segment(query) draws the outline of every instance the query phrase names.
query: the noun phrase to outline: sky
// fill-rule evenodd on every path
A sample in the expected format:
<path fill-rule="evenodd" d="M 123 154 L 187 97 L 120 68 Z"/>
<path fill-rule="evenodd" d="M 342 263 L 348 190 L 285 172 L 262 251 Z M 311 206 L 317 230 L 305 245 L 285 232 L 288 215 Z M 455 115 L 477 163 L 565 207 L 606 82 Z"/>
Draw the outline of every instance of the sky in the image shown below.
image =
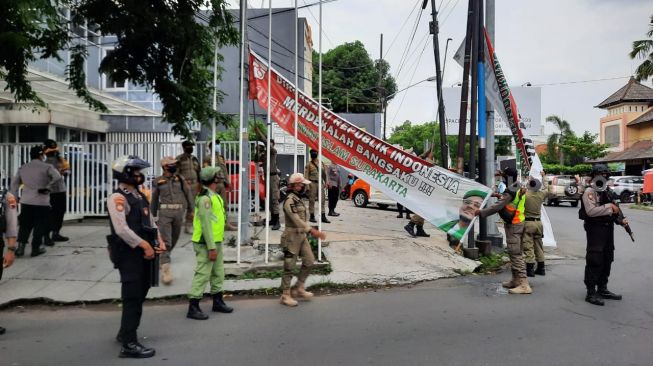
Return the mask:
<path fill-rule="evenodd" d="M 570 122 L 573 130 L 580 134 L 586 130 L 598 134 L 599 120 L 606 112 L 593 107 L 626 84 L 641 60 L 631 60 L 628 53 L 634 40 L 644 39 L 653 7 L 649 0 L 496 0 L 496 18 L 495 51 L 510 85 L 519 86 L 528 82 L 542 88 L 542 120 L 547 134 L 555 131 L 552 125 L 544 123 L 545 117 L 555 114 Z M 429 4 L 426 10 L 421 11 L 422 0 L 337 0 L 323 5 L 323 52 L 343 43 L 360 40 L 374 59 L 379 58 L 380 34 L 384 34 L 384 58 L 390 63 L 392 75 L 397 79 L 398 90 L 410 87 L 395 97 L 388 105 L 388 130 L 406 120 L 418 124 L 435 120 L 437 113 L 436 83 L 424 82 L 408 87 L 435 74 L 434 58 L 431 38 L 428 34 L 428 23 L 431 17 Z M 463 39 L 466 26 L 467 0 L 434 0 L 439 8 L 441 58 L 444 54 L 446 39 L 452 37 L 446 59 L 443 87 L 447 87 L 462 81 L 462 68 L 451 58 Z M 319 49 L 318 21 L 320 8 L 300 9 L 300 16 L 306 17 L 313 28 L 314 48 Z M 294 6 L 294 0 L 271 0 L 273 7 Z M 251 7 L 268 7 L 267 0 L 249 0 Z M 414 40 L 410 42 L 412 30 L 420 12 Z M 297 0 L 300 6 L 318 0 Z M 652 86 L 650 80 L 645 84 Z"/>

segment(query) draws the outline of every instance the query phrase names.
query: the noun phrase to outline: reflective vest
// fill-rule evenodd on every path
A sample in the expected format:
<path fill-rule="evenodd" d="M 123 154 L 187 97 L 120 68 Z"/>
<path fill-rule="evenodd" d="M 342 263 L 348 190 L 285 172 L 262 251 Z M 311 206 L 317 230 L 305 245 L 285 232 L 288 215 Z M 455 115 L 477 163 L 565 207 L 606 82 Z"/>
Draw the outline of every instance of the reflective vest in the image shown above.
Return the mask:
<path fill-rule="evenodd" d="M 211 207 L 211 222 L 214 242 L 217 243 L 222 242 L 224 238 L 224 229 L 226 216 L 222 197 L 205 188 L 204 189 L 206 192 L 197 196 L 195 207 L 195 213 L 193 223 L 193 232 L 192 241 L 196 243 L 205 243 L 205 240 L 202 234 L 202 228 L 200 219 L 198 214 L 199 208 L 199 200 L 204 195 L 210 197 Z"/>
<path fill-rule="evenodd" d="M 517 224 L 525 221 L 525 207 L 526 195 L 521 195 L 519 191 L 518 191 L 514 198 L 512 202 L 506 205 L 500 214 L 502 218 L 506 223 Z"/>

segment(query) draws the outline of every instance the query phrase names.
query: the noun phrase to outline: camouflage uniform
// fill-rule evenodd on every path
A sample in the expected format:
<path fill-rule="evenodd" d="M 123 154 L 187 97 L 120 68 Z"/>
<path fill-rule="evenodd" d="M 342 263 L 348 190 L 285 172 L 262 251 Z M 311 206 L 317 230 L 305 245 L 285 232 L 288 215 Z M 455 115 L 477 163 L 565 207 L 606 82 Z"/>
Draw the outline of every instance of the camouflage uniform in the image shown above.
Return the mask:
<path fill-rule="evenodd" d="M 312 182 L 309 186 L 309 212 L 311 216 L 315 215 L 315 203 L 318 199 L 319 183 L 319 172 L 317 163 L 319 159 L 316 159 L 309 162 L 305 167 L 304 176 Z M 326 169 L 323 163 L 320 163 L 322 166 L 321 174 L 322 172 L 322 193 L 320 202 L 321 210 L 321 214 L 326 214 L 325 208 L 326 188 L 327 187 L 326 180 L 327 180 Z"/>

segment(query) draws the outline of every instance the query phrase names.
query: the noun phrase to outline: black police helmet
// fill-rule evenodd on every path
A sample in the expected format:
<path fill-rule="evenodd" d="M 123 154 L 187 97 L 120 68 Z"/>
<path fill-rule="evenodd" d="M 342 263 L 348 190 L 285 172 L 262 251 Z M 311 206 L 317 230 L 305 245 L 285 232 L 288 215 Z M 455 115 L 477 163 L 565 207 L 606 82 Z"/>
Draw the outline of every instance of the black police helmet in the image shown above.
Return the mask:
<path fill-rule="evenodd" d="M 48 139 L 44 141 L 43 145 L 45 149 L 53 149 L 58 147 L 56 140 Z"/>
<path fill-rule="evenodd" d="M 595 164 L 592 168 L 591 175 L 592 173 L 592 176 L 605 174 L 609 174 L 609 168 L 604 164 Z"/>
<path fill-rule="evenodd" d="M 182 147 L 191 147 L 195 145 L 193 141 L 187 140 L 182 143 Z"/>
<path fill-rule="evenodd" d="M 151 167 L 150 163 L 144 160 L 137 156 L 130 155 L 120 157 L 113 162 L 112 165 L 113 178 L 119 181 L 124 183 L 136 185 L 139 183 L 135 176 L 135 171 Z"/>
<path fill-rule="evenodd" d="M 30 149 L 30 158 L 33 159 L 37 159 L 41 157 L 42 154 L 43 156 L 44 150 L 42 145 L 36 145 Z"/>

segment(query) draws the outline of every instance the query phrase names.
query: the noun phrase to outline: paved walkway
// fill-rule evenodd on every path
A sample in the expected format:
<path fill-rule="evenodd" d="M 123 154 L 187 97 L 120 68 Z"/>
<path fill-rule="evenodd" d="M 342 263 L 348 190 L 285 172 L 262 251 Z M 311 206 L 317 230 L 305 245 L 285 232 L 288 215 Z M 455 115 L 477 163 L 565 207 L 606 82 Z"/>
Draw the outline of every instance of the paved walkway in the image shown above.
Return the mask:
<path fill-rule="evenodd" d="M 354 207 L 351 201 L 341 201 L 338 208 L 342 215 L 332 219 L 332 224 L 323 224 L 323 229 L 327 234 L 323 252 L 330 262 L 333 272 L 326 276 L 313 276 L 309 278 L 308 285 L 324 282 L 351 284 L 365 282 L 379 284 L 402 284 L 457 276 L 456 271 L 472 271 L 479 263 L 454 254 L 448 247 L 444 234 L 432 227 L 426 227 L 432 238 L 411 238 L 403 230 L 406 220 L 396 218 L 396 211 Z M 66 243 L 58 243 L 43 256 L 31 258 L 29 252 L 6 271 L 0 285 L 0 305 L 14 300 L 44 298 L 60 302 L 95 301 L 120 298 L 119 276 L 107 257 L 105 237 L 109 232 L 108 220 L 90 219 L 80 223 L 69 223 L 64 226 L 63 233 L 72 239 Z M 254 245 L 242 248 L 240 265 L 236 263 L 236 248 L 225 247 L 227 274 L 237 275 L 247 271 L 277 269 L 281 267 L 281 254 L 279 247 L 280 231 L 270 231 L 270 263 L 265 264 L 261 241 Z M 183 234 L 172 256 L 175 281 L 169 286 L 162 285 L 149 291 L 150 298 L 183 295 L 188 291 L 193 273 L 195 259 L 189 235 Z M 255 279 L 251 280 L 227 280 L 225 286 L 227 291 L 278 288 L 281 279 Z M 264 230 L 255 235 L 264 240 Z M 262 228 L 252 228 L 253 232 Z"/>

